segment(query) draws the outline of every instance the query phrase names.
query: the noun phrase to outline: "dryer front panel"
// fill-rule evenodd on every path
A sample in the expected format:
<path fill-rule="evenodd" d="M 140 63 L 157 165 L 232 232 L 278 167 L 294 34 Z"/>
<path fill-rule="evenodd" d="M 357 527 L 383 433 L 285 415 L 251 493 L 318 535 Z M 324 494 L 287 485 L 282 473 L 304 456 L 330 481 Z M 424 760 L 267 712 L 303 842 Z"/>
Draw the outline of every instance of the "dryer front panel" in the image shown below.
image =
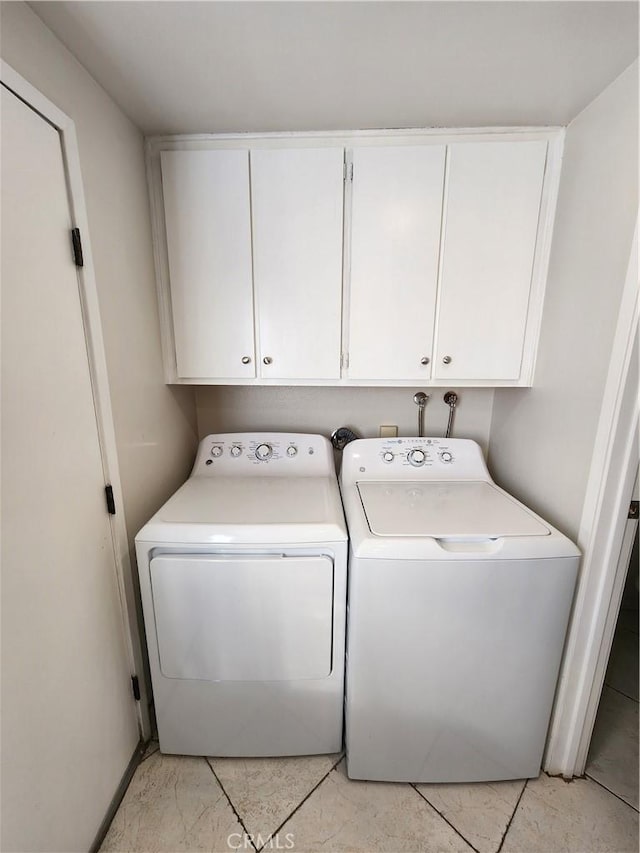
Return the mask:
<path fill-rule="evenodd" d="M 150 574 L 160 670 L 166 678 L 217 681 L 281 681 L 325 678 L 331 673 L 333 600 L 333 560 L 327 556 L 232 555 L 162 554 L 150 560 Z"/>

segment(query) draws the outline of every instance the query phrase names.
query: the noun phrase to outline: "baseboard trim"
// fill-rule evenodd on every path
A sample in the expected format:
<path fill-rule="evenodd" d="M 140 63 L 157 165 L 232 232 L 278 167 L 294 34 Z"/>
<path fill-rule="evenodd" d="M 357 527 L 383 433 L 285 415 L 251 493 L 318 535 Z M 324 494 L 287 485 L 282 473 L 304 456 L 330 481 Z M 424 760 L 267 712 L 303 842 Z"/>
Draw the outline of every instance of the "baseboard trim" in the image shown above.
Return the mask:
<path fill-rule="evenodd" d="M 135 771 L 140 763 L 148 742 L 140 739 L 124 774 L 118 786 L 92 844 L 88 853 L 98 853 L 99 850 L 125 794 L 127 790 Z"/>

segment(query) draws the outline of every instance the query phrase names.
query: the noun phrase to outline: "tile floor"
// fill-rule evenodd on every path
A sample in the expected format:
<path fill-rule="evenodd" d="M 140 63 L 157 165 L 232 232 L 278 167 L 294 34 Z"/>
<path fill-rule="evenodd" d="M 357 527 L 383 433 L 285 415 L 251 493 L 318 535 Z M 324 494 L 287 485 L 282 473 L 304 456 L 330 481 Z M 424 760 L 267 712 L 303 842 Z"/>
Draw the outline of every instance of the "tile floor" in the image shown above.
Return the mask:
<path fill-rule="evenodd" d="M 175 852 L 179 851 L 290 850 L 297 853 L 353 851 L 391 853 L 429 851 L 437 853 L 558 853 L 565 851 L 604 853 L 635 853 L 638 849 L 638 812 L 632 806 L 589 777 L 568 782 L 542 774 L 537 780 L 471 785 L 410 785 L 348 781 L 342 755 L 281 759 L 213 759 L 164 756 L 153 741 L 137 771 L 100 850 L 104 851 Z"/>
<path fill-rule="evenodd" d="M 638 810 L 639 724 L 639 642 L 638 609 L 626 608 L 620 611 L 589 753 L 585 774 Z"/>
<path fill-rule="evenodd" d="M 347 780 L 343 755 L 253 760 L 191 758 L 161 755 L 156 741 L 149 744 L 100 850 L 143 853 L 213 851 L 290 850 L 294 853 L 354 851 L 364 853 L 473 853 L 638 853 L 638 626 L 637 617 L 621 614 L 593 738 L 585 777 L 569 782 L 543 774 L 536 780 L 463 785 L 418 785 L 359 782 Z"/>

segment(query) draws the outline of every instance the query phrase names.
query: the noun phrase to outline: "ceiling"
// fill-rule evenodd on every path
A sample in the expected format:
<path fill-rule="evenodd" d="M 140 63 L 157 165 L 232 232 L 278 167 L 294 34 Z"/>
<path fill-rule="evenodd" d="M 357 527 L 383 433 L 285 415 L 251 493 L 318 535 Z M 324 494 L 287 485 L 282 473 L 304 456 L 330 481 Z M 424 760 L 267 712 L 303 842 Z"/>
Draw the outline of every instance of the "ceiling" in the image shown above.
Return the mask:
<path fill-rule="evenodd" d="M 202 132 L 330 130 L 403 127 L 521 125 L 566 125 L 638 56 L 638 2 L 508 2 L 449 0 L 413 2 L 201 2 L 85 2 L 69 2 L 31 2 L 30 6 L 146 134 Z"/>

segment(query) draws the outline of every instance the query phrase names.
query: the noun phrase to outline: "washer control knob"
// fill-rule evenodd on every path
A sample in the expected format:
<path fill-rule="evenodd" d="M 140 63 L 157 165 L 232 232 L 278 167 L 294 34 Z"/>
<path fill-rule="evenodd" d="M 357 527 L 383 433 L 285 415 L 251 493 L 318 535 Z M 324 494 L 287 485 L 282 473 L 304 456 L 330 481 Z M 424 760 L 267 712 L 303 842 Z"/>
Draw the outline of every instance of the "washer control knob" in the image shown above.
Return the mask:
<path fill-rule="evenodd" d="M 221 456 L 223 452 L 223 450 L 222 446 L 218 445 L 214 445 L 211 450 L 211 456 L 217 458 Z"/>
<path fill-rule="evenodd" d="M 394 455 L 391 451 L 387 451 L 383 453 L 383 458 L 384 462 L 389 463 L 391 463 L 394 459 Z"/>
<path fill-rule="evenodd" d="M 408 459 L 411 465 L 416 466 L 421 466 L 425 463 L 426 457 L 425 452 L 418 448 L 416 448 L 409 451 L 408 455 Z"/>
<path fill-rule="evenodd" d="M 296 446 L 292 445 L 291 445 L 287 448 L 286 452 L 287 456 L 291 457 L 295 457 L 297 455 L 298 451 Z"/>
<path fill-rule="evenodd" d="M 273 448 L 268 444 L 264 443 L 257 446 L 255 451 L 255 455 L 258 460 L 265 461 L 272 457 L 273 452 Z"/>
<path fill-rule="evenodd" d="M 242 453 L 242 449 L 241 447 L 237 445 L 233 445 L 231 448 L 230 452 L 231 456 L 235 458 L 239 457 Z"/>
<path fill-rule="evenodd" d="M 451 453 L 448 451 L 443 451 L 440 455 L 442 462 L 446 463 L 450 463 L 453 461 L 453 457 Z"/>

